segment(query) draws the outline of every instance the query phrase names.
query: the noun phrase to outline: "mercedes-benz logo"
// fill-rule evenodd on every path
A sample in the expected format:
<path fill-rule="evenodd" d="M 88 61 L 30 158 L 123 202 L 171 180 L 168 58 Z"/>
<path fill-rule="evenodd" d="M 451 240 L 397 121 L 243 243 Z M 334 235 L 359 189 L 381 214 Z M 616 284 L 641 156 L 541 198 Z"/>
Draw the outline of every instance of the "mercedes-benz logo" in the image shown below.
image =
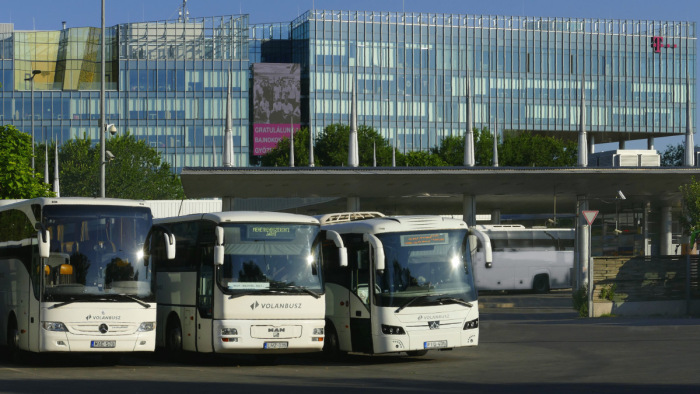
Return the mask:
<path fill-rule="evenodd" d="M 107 325 L 103 323 L 99 327 L 99 331 L 103 334 L 107 333 L 109 329 Z"/>

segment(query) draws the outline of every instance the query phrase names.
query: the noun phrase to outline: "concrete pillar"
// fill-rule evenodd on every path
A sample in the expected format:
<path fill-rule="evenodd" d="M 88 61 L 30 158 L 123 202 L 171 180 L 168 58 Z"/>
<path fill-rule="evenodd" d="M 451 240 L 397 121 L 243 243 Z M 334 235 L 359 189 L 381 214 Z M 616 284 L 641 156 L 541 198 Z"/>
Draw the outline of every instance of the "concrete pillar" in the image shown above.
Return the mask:
<path fill-rule="evenodd" d="M 574 283 L 575 289 L 578 289 L 588 283 L 587 273 L 590 259 L 589 252 L 589 247 L 590 243 L 589 236 L 589 227 L 587 222 L 582 213 L 583 211 L 588 210 L 589 202 L 586 195 L 577 195 L 577 217 L 575 254 L 574 269 L 575 278 Z"/>
<path fill-rule="evenodd" d="M 624 150 L 625 148 L 626 142 L 625 140 L 621 140 L 620 142 L 619 140 L 619 148 L 617 149 Z"/>
<path fill-rule="evenodd" d="M 354 197 L 350 196 L 352 197 L 347 197 L 347 199 L 346 204 L 347 212 L 359 212 L 360 210 L 360 198 L 358 197 Z"/>
<path fill-rule="evenodd" d="M 494 209 L 491 214 L 491 224 L 501 224 L 501 213 L 500 209 Z"/>
<path fill-rule="evenodd" d="M 643 228 L 644 248 L 644 256 L 652 256 L 651 239 L 651 232 L 649 226 L 650 224 L 651 204 L 650 202 L 646 202 L 644 207 L 643 216 L 643 222 L 642 224 Z"/>
<path fill-rule="evenodd" d="M 659 255 L 675 255 L 676 251 L 673 249 L 672 238 L 672 208 L 669 206 L 661 207 L 661 212 L 659 233 L 660 235 L 660 242 Z"/>
<path fill-rule="evenodd" d="M 654 150 L 654 139 L 653 137 L 649 137 L 647 140 L 647 149 L 650 150 Z"/>
<path fill-rule="evenodd" d="M 588 154 L 590 155 L 595 153 L 595 139 L 594 135 L 590 135 L 588 139 Z"/>
<path fill-rule="evenodd" d="M 464 194 L 463 197 L 463 219 L 466 224 L 470 227 L 476 226 L 476 203 L 474 195 L 470 195 Z"/>
<path fill-rule="evenodd" d="M 234 197 L 223 197 L 222 200 L 222 212 L 231 211 L 235 210 L 234 209 Z"/>

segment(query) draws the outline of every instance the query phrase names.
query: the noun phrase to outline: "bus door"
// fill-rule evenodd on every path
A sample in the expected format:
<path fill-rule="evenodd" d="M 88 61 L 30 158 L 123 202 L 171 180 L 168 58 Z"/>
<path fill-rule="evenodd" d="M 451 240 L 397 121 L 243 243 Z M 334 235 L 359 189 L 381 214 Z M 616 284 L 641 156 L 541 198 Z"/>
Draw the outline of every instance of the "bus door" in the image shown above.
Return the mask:
<path fill-rule="evenodd" d="M 213 309 L 214 273 L 214 262 L 213 243 L 200 245 L 200 251 L 201 255 L 200 262 L 200 266 L 198 270 L 197 291 L 197 312 L 196 316 L 197 324 L 197 352 L 213 352 L 213 340 L 214 336 L 212 323 Z"/>
<path fill-rule="evenodd" d="M 371 280 L 370 248 L 368 242 L 351 243 L 348 248 L 348 265 L 351 272 L 351 281 L 349 305 L 349 315 L 352 347 L 352 351 L 367 353 L 373 353 L 370 309 L 372 293 Z"/>
<path fill-rule="evenodd" d="M 48 279 L 46 270 L 41 271 L 43 267 L 42 263 L 43 259 L 39 256 L 38 247 L 33 247 L 32 260 L 32 270 L 30 274 L 32 278 L 32 285 L 28 288 L 32 290 L 25 293 L 28 304 L 27 322 L 29 338 L 28 349 L 37 353 L 40 349 L 41 327 L 41 305 L 40 300 L 43 299 L 43 287 Z M 18 320 L 22 317 L 17 316 Z M 22 324 L 19 323 L 20 329 Z M 24 335 L 20 335 L 22 338 Z"/>

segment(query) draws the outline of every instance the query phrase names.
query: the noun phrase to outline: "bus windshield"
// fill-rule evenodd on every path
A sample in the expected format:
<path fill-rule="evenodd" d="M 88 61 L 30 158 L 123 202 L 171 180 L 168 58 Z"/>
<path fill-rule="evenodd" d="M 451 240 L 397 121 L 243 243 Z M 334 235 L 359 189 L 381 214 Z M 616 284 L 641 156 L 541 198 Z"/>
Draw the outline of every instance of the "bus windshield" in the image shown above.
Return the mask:
<path fill-rule="evenodd" d="M 408 303 L 412 306 L 440 304 L 447 300 L 464 304 L 477 299 L 468 245 L 467 230 L 460 229 L 377 234 L 378 238 L 382 241 L 385 255 L 385 270 L 376 274 L 375 298 L 377 305 L 402 307 Z"/>
<path fill-rule="evenodd" d="M 323 287 L 319 259 L 320 243 L 317 239 L 320 227 L 316 225 L 282 224 L 278 223 L 263 223 L 261 224 L 224 224 L 224 264 L 218 275 L 218 282 L 223 291 L 232 295 L 240 295 L 255 292 L 304 292 L 323 293 Z"/>
<path fill-rule="evenodd" d="M 110 295 L 127 295 L 145 301 L 152 301 L 154 297 L 151 284 L 151 267 L 145 265 L 143 257 L 143 243 L 151 225 L 152 216 L 149 208 L 144 207 L 75 205 L 44 206 L 43 221 L 50 234 L 50 256 L 44 269 L 43 292 L 44 301 L 63 301 L 86 300 L 94 298 L 106 298 Z M 114 300 L 124 300 L 129 298 L 114 296 Z"/>

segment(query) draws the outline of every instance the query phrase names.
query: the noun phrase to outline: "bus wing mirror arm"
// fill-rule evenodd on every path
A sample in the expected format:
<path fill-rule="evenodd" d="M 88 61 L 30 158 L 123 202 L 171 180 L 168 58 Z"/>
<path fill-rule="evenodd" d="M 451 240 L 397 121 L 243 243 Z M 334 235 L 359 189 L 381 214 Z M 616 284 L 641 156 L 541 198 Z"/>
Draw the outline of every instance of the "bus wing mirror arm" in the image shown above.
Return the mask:
<path fill-rule="evenodd" d="M 369 242 L 372 246 L 374 250 L 375 264 L 375 269 L 378 271 L 383 271 L 385 268 L 385 263 L 383 247 L 382 243 L 377 237 L 372 234 L 363 233 L 363 239 L 365 242 Z"/>
<path fill-rule="evenodd" d="M 338 249 L 339 255 L 339 267 L 347 267 L 348 263 L 347 254 L 347 249 L 344 245 L 343 241 L 340 235 L 336 231 L 330 230 L 326 230 L 326 238 L 332 240 Z"/>
<path fill-rule="evenodd" d="M 487 235 L 477 229 L 471 228 L 470 230 L 472 234 L 476 236 L 481 242 L 483 246 L 484 252 L 485 268 L 492 268 L 492 248 L 491 244 L 490 239 Z"/>

